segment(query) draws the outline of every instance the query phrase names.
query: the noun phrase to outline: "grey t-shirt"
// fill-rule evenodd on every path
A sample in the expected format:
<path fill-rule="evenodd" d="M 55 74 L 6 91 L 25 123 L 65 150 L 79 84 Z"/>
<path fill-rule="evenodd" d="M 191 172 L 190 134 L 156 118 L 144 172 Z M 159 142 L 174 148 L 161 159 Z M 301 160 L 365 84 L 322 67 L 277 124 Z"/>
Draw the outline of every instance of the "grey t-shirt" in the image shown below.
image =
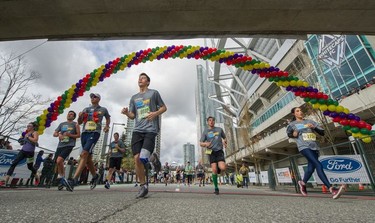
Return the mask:
<path fill-rule="evenodd" d="M 111 141 L 110 147 L 111 153 L 111 157 L 123 157 L 123 153 L 121 153 L 116 147 L 116 143 L 121 149 L 125 149 L 125 144 L 120 140 L 116 141 L 118 142 L 113 141 L 112 143 Z"/>
<path fill-rule="evenodd" d="M 308 148 L 312 150 L 318 150 L 319 148 L 318 144 L 316 142 L 316 135 L 313 130 L 313 129 L 307 127 L 307 124 L 311 123 L 314 127 L 312 128 L 317 128 L 323 130 L 315 121 L 309 120 L 305 119 L 307 120 L 297 121 L 292 121 L 288 126 L 286 132 L 290 134 L 291 133 L 293 133 L 296 129 L 298 132 L 298 136 L 296 139 L 297 146 L 299 151 L 301 151 Z"/>
<path fill-rule="evenodd" d="M 109 118 L 110 116 L 107 109 L 104 107 L 99 106 L 93 107 L 95 106 L 91 106 L 86 108 L 83 110 L 84 115 L 83 122 L 83 131 L 81 132 L 96 132 L 100 133 L 102 129 L 102 121 L 103 117 Z"/>
<path fill-rule="evenodd" d="M 199 174 L 204 173 L 204 166 L 203 165 L 199 165 L 199 163 L 196 167 L 196 169 L 197 173 L 201 173 Z"/>
<path fill-rule="evenodd" d="M 226 139 L 226 136 L 222 128 L 218 127 L 215 127 L 211 129 L 205 129 L 201 137 L 200 142 L 211 142 L 211 144 L 209 148 L 207 149 L 211 149 L 214 151 L 219 151 L 223 149 L 223 146 L 222 139 Z"/>
<path fill-rule="evenodd" d="M 64 122 L 60 123 L 58 127 L 54 130 L 57 132 L 61 132 L 62 134 L 66 132 L 73 134 L 77 134 L 76 128 L 77 122 L 73 122 Z M 76 144 L 76 138 L 66 136 L 61 140 L 59 142 L 57 148 L 66 147 L 74 147 Z"/>
<path fill-rule="evenodd" d="M 145 118 L 149 112 L 153 112 L 157 111 L 160 107 L 164 105 L 164 103 L 158 91 L 149 88 L 146 92 L 142 93 L 138 93 L 132 96 L 129 107 L 129 111 L 135 114 L 135 123 L 134 132 L 139 132 L 144 133 L 149 132 L 154 133 L 158 133 L 160 129 L 160 117 L 153 119 L 155 120 L 149 121 Z"/>

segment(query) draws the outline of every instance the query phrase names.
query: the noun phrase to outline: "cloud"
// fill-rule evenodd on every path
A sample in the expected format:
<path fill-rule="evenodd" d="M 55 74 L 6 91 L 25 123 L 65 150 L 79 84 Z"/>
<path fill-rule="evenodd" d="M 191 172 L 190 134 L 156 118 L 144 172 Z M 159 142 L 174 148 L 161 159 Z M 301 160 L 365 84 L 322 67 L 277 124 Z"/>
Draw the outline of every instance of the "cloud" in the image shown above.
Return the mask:
<path fill-rule="evenodd" d="M 151 78 L 150 88 L 158 90 L 168 108 L 167 112 L 163 114 L 161 160 L 170 162 L 175 161 L 182 163 L 183 159 L 183 144 L 189 142 L 196 146 L 197 136 L 195 105 L 196 65 L 206 63 L 193 59 L 170 59 L 150 62 L 132 67 L 113 75 L 90 90 L 102 94 L 101 106 L 107 107 L 111 115 L 112 122 L 121 123 L 126 123 L 126 117 L 120 114 L 121 109 L 129 104 L 130 97 L 138 92 L 137 80 L 140 73 L 145 71 Z M 88 41 L 65 41 L 47 42 L 25 54 L 24 57 L 28 64 L 29 69 L 38 72 L 42 75 L 35 88 L 29 89 L 35 93 L 42 94 L 44 98 L 52 98 L 53 100 L 85 75 L 104 64 L 118 57 L 143 49 L 159 46 L 180 45 L 203 45 L 203 39 L 193 39 L 189 40 L 160 40 Z M 76 102 L 72 104 L 45 132 L 40 138 L 40 145 L 54 151 L 58 140 L 52 137 L 52 133 L 59 123 L 66 120 L 67 111 L 72 110 L 79 112 L 90 103 L 88 92 Z M 18 55 L 44 42 L 45 40 L 0 42 L 0 51 L 3 55 L 13 53 Z M 121 126 L 115 126 L 115 131 L 121 131 Z"/>

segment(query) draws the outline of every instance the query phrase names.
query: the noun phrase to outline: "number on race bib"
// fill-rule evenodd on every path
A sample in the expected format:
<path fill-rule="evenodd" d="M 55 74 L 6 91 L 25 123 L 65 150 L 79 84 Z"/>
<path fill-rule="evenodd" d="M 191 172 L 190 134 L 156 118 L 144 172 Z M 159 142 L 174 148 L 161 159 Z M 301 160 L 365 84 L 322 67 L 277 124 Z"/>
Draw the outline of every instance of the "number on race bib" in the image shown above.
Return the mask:
<path fill-rule="evenodd" d="M 86 124 L 86 130 L 87 130 L 91 131 L 96 130 L 97 126 L 97 124 L 93 121 L 88 121 Z"/>
<path fill-rule="evenodd" d="M 302 136 L 304 141 L 316 141 L 316 135 L 313 133 L 303 133 Z"/>

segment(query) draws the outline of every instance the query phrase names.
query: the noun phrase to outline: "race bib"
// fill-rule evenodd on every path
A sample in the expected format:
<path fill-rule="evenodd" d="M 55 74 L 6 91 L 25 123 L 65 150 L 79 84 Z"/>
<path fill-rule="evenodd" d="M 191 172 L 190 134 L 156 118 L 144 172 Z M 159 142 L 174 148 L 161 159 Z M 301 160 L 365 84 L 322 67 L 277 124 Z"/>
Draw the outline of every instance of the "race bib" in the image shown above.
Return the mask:
<path fill-rule="evenodd" d="M 316 141 L 316 135 L 313 133 L 302 133 L 303 140 L 306 141 Z"/>
<path fill-rule="evenodd" d="M 26 163 L 33 163 L 34 161 L 34 157 L 29 157 L 31 158 L 26 158 Z"/>
<path fill-rule="evenodd" d="M 150 112 L 150 108 L 147 106 L 140 108 L 137 110 L 137 113 L 138 119 L 142 119 L 147 117 L 148 113 Z"/>
<path fill-rule="evenodd" d="M 206 149 L 205 152 L 205 154 L 210 155 L 212 152 L 212 150 L 210 149 Z"/>
<path fill-rule="evenodd" d="M 86 130 L 87 130 L 91 131 L 96 130 L 97 126 L 97 124 L 93 121 L 88 121 L 86 124 Z"/>
<path fill-rule="evenodd" d="M 64 136 L 62 140 L 60 141 L 62 142 L 66 143 L 64 142 L 69 142 L 69 137 L 68 136 Z"/>
<path fill-rule="evenodd" d="M 117 153 L 118 151 L 118 149 L 116 148 L 112 150 L 113 153 Z"/>

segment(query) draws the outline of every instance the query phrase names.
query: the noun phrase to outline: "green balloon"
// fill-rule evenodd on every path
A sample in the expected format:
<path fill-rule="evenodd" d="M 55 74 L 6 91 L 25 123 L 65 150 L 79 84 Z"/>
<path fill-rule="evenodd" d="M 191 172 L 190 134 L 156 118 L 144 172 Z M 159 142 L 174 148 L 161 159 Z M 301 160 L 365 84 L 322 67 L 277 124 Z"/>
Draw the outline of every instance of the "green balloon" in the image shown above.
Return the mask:
<path fill-rule="evenodd" d="M 319 99 L 318 103 L 319 101 L 319 104 L 326 104 L 327 102 L 327 101 L 323 99 Z"/>
<path fill-rule="evenodd" d="M 330 105 L 334 104 L 334 100 L 332 99 L 328 99 L 328 102 L 327 100 L 328 105 Z"/>
<path fill-rule="evenodd" d="M 90 89 L 90 86 L 87 85 L 85 89 L 87 91 L 91 90 Z"/>
<path fill-rule="evenodd" d="M 375 130 L 371 130 L 369 134 L 370 135 L 375 135 Z"/>
<path fill-rule="evenodd" d="M 274 80 L 274 82 L 277 82 L 281 79 L 279 77 L 275 77 Z"/>
<path fill-rule="evenodd" d="M 338 101 L 334 101 L 334 103 L 333 103 L 336 107 L 337 105 L 338 107 L 339 103 Z"/>
<path fill-rule="evenodd" d="M 272 82 L 274 79 L 274 77 L 271 77 L 267 80 L 270 82 Z"/>
<path fill-rule="evenodd" d="M 361 128 L 360 131 L 362 134 L 367 135 L 368 135 L 370 131 L 369 130 L 365 128 Z"/>
<path fill-rule="evenodd" d="M 311 98 L 310 103 L 315 104 L 318 102 L 317 99 L 312 99 Z"/>
<path fill-rule="evenodd" d="M 64 112 L 63 109 L 59 109 L 58 112 L 60 114 L 62 114 Z"/>
<path fill-rule="evenodd" d="M 350 129 L 352 133 L 358 133 L 360 131 L 358 127 L 353 127 Z"/>
<path fill-rule="evenodd" d="M 309 102 L 311 99 L 307 97 L 305 98 L 304 99 L 305 102 Z"/>
<path fill-rule="evenodd" d="M 347 131 L 351 129 L 351 126 L 349 125 L 347 125 L 342 128 Z"/>

